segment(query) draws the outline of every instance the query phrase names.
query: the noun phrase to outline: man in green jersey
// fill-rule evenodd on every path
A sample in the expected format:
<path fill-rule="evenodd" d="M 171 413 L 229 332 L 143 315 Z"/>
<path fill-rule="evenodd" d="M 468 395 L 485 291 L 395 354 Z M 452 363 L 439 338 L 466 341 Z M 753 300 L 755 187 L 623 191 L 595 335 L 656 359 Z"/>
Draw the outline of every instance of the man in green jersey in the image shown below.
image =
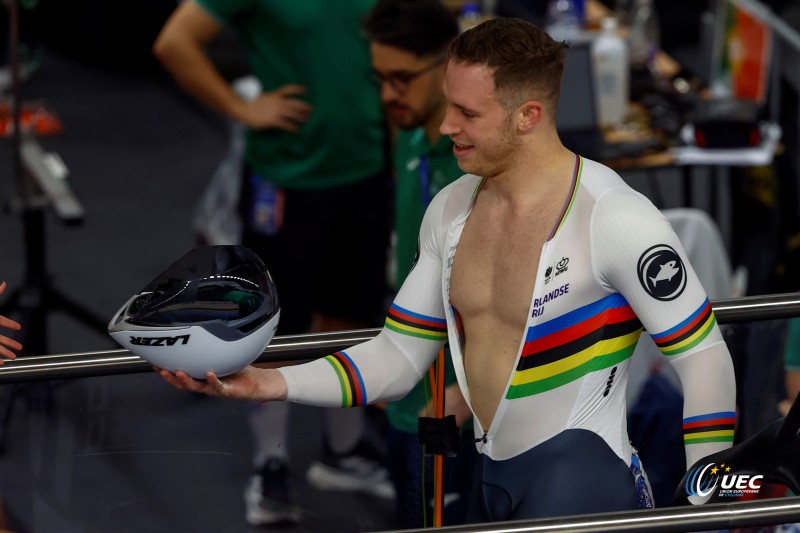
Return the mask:
<path fill-rule="evenodd" d="M 278 335 L 366 328 L 382 324 L 386 293 L 385 281 L 390 183 L 387 166 L 385 125 L 376 85 L 366 77 L 370 66 L 369 48 L 358 24 L 376 0 L 341 0 L 333 2 L 314 0 L 184 0 L 166 23 L 154 45 L 154 53 L 179 84 L 200 101 L 246 127 L 240 208 L 243 225 L 242 243 L 261 256 L 278 286 L 282 307 Z M 247 518 L 254 525 L 297 519 L 297 513 L 288 505 L 285 444 L 286 410 L 285 406 L 253 406 L 251 424 L 257 446 L 254 460 L 256 471 L 247 494 Z M 308 470 L 309 481 L 330 488 L 354 487 L 390 497 L 393 487 L 375 461 L 358 461 L 373 466 L 370 471 L 348 467 L 364 422 L 360 411 L 328 410 L 326 418 L 326 454 Z M 235 32 L 243 46 L 252 72 L 262 88 L 255 100 L 245 100 L 236 93 L 211 60 L 205 48 L 227 26 Z M 329 261 L 341 253 L 349 261 Z"/>
<path fill-rule="evenodd" d="M 442 89 L 449 43 L 458 33 L 458 26 L 454 15 L 438 0 L 380 0 L 362 24 L 371 43 L 373 75 L 381 85 L 381 100 L 391 125 L 396 128 L 394 143 L 396 260 L 395 265 L 395 287 L 399 287 L 413 267 L 421 222 L 430 199 L 444 187 L 462 175 L 453 152 L 453 143 L 449 137 L 440 135 L 439 128 L 447 108 Z M 432 383 L 426 377 L 404 399 L 388 404 L 386 410 L 391 429 L 389 449 L 395 466 L 392 472 L 398 499 L 398 515 L 402 527 L 415 528 L 426 526 L 423 511 L 423 479 L 427 478 L 425 499 L 430 500 L 431 465 L 424 467 L 417 434 L 420 412 L 426 409 Z M 449 458 L 445 468 L 446 507 L 444 519 L 447 524 L 461 523 L 468 493 L 474 447 L 471 432 L 466 432 L 467 446 L 463 446 L 460 459 Z M 447 387 L 446 412 L 455 415 L 459 424 L 472 418 L 457 388 Z M 456 382 L 449 356 L 446 360 L 446 384 Z"/>

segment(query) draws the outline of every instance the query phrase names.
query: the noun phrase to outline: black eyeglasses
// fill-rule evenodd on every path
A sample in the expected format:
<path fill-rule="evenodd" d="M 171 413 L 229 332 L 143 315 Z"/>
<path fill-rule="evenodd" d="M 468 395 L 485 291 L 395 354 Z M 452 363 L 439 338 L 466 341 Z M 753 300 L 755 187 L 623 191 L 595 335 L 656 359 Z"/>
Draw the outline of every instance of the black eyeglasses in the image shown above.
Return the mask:
<path fill-rule="evenodd" d="M 409 85 L 416 79 L 445 62 L 445 58 L 441 58 L 415 72 L 397 72 L 386 74 L 376 71 L 378 70 L 371 69 L 368 74 L 369 79 L 379 85 L 387 83 L 398 93 L 403 93 L 407 90 Z"/>

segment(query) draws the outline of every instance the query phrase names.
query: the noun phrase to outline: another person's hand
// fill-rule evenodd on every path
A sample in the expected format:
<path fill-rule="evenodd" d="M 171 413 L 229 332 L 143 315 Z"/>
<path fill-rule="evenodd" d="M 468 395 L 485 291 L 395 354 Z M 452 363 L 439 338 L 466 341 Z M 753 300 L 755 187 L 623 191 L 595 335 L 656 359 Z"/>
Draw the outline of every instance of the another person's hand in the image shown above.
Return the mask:
<path fill-rule="evenodd" d="M 784 374 L 784 382 L 786 393 L 786 398 L 778 404 L 778 409 L 782 416 L 786 416 L 800 392 L 800 371 L 795 369 L 790 369 L 786 368 Z"/>
<path fill-rule="evenodd" d="M 180 371 L 173 373 L 158 367 L 153 368 L 161 377 L 175 388 L 208 395 L 237 399 L 261 401 L 286 400 L 287 394 L 287 385 L 281 373 L 274 369 L 262 369 L 249 366 L 240 371 L 222 378 L 217 377 L 213 372 L 208 372 L 205 381 L 194 379 L 184 372 Z"/>
<path fill-rule="evenodd" d="M 445 388 L 445 416 L 450 415 L 455 415 L 457 426 L 461 426 L 466 422 L 472 418 L 472 412 L 469 406 L 465 400 L 461 391 L 457 384 L 453 384 Z"/>
<path fill-rule="evenodd" d="M 12 350 L 20 351 L 24 348 L 19 342 L 4 335 L 0 335 L 0 356 L 10 359 L 14 359 L 18 356 Z M 0 327 L 18 331 L 22 328 L 19 323 L 4 316 L 0 315 Z M 0 285 L 0 294 L 4 293 L 7 286 L 4 280 Z M 2 359 L 0 359 L 0 365 L 2 365 Z"/>
<path fill-rule="evenodd" d="M 472 417 L 472 413 L 462 394 L 461 390 L 457 384 L 451 384 L 445 388 L 445 408 L 444 417 L 451 415 L 455 416 L 456 425 L 461 426 Z M 423 417 L 428 416 L 435 412 L 435 408 L 430 401 L 427 406 L 418 414 Z"/>
<path fill-rule="evenodd" d="M 786 416 L 791 408 L 793 400 L 787 398 L 779 402 L 777 406 L 778 413 L 782 416 Z"/>
<path fill-rule="evenodd" d="M 285 85 L 273 91 L 260 94 L 257 98 L 245 104 L 241 119 L 244 124 L 251 128 L 256 130 L 274 128 L 294 133 L 298 131 L 301 125 L 307 121 L 312 110 L 310 104 L 296 97 L 306 94 L 306 88 L 300 85 Z"/>

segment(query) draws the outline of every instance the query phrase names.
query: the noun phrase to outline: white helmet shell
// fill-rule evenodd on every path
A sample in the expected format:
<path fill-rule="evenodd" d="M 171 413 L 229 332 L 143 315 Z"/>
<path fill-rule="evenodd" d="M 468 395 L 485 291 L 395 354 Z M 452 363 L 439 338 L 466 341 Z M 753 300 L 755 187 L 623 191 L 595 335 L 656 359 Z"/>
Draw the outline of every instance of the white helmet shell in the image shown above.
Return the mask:
<path fill-rule="evenodd" d="M 238 371 L 255 361 L 272 340 L 279 322 L 280 310 L 276 287 L 265 265 L 255 253 L 241 246 L 210 246 L 193 249 L 125 303 L 114 316 L 108 326 L 109 334 L 122 346 L 151 364 L 173 372 L 181 370 L 197 379 L 204 379 L 209 370 L 221 377 Z"/>

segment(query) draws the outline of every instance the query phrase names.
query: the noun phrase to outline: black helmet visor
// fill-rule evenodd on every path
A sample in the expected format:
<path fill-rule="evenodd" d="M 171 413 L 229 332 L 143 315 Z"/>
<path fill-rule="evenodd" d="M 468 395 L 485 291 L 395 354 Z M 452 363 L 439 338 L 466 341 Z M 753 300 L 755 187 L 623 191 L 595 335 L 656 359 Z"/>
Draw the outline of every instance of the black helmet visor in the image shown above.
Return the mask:
<path fill-rule="evenodd" d="M 277 291 L 273 281 L 263 262 L 255 253 L 241 246 L 207 246 L 192 250 L 149 283 L 131 304 L 128 310 L 130 323 L 145 326 L 186 326 L 219 321 L 246 332 L 271 319 L 279 310 Z"/>

